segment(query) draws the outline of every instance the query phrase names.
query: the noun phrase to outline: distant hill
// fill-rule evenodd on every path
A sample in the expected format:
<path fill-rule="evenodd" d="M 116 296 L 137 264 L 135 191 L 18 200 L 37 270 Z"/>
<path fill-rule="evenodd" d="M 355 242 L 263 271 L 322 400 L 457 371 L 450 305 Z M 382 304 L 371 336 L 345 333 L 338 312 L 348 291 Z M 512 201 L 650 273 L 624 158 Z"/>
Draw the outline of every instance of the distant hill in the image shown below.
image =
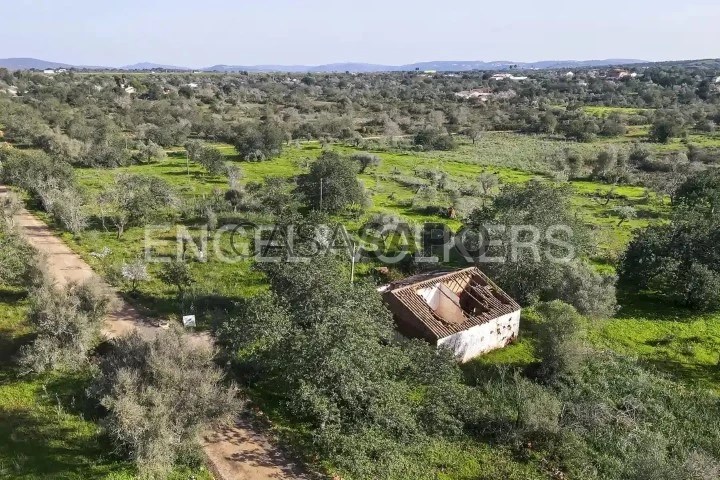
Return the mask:
<path fill-rule="evenodd" d="M 120 70 L 162 70 L 192 70 L 187 67 L 167 65 L 148 62 L 135 63 L 136 64 L 119 67 Z"/>
<path fill-rule="evenodd" d="M 255 72 L 259 71 L 298 72 L 343 72 L 347 71 L 359 73 L 367 72 L 431 70 L 438 71 L 504 70 L 512 68 L 525 69 L 546 69 L 592 67 L 598 67 L 614 65 L 624 65 L 648 63 L 644 60 L 630 59 L 608 59 L 604 60 L 570 61 L 559 61 L 555 60 L 526 63 L 522 62 L 500 61 L 487 62 L 481 61 L 440 61 L 422 62 L 396 66 L 361 63 L 338 63 L 313 66 L 293 65 L 288 66 L 278 65 L 237 66 L 225 65 L 220 65 L 204 68 L 205 71 L 222 71 L 226 72 L 249 71 Z"/>
<path fill-rule="evenodd" d="M 605 60 L 585 60 L 581 61 L 565 60 L 552 60 L 533 62 L 491 61 L 438 61 L 422 62 L 396 66 L 364 63 L 337 63 L 312 66 L 302 65 L 252 65 L 248 66 L 234 65 L 217 65 L 199 69 L 203 71 L 232 72 L 244 71 L 255 72 L 292 72 L 296 73 L 309 72 L 344 72 L 365 73 L 391 71 L 423 71 L 430 70 L 447 72 L 452 71 L 495 70 L 504 70 L 512 68 L 529 70 L 542 69 L 555 69 L 593 67 L 602 67 L 616 65 L 647 64 L 647 61 L 634 59 L 607 59 Z M 73 65 L 30 58 L 9 58 L 0 60 L 0 67 L 15 69 L 72 68 Z M 82 68 L 112 70 L 165 70 L 188 71 L 193 69 L 189 67 L 168 65 L 148 62 L 142 62 L 136 64 L 117 67 L 97 67 L 73 66 L 77 68 Z"/>
<path fill-rule="evenodd" d="M 33 58 L 7 58 L 5 59 L 0 59 L 0 67 L 15 70 L 19 70 L 38 69 L 38 70 L 54 68 L 71 68 L 72 65 L 56 62 L 47 61 Z"/>

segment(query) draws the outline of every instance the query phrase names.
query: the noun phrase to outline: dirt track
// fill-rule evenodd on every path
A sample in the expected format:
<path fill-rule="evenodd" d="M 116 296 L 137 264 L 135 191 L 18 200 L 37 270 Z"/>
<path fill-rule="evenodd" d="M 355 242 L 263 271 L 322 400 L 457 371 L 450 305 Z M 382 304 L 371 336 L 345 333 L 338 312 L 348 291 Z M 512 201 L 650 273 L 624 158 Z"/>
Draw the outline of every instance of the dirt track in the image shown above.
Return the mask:
<path fill-rule="evenodd" d="M 207 433 L 203 439 L 204 449 L 210 461 L 211 467 L 216 476 L 224 480 L 302 479 L 308 477 L 278 449 L 271 444 L 263 433 L 259 431 L 246 419 L 238 419 L 234 427 Z M 23 209 L 15 218 L 15 224 L 28 240 L 46 259 L 50 274 L 60 285 L 91 280 L 104 284 L 110 291 L 115 291 L 95 274 L 91 267 L 61 240 L 53 234 L 45 224 Z M 145 338 L 152 338 L 160 328 L 143 316 L 116 293 L 115 306 L 108 316 L 103 332 L 109 339 L 137 329 Z M 205 334 L 196 334 L 193 339 L 199 343 L 212 344 L 211 338 Z M 0 196 L 6 195 L 8 190 L 6 186 L 0 186 Z"/>

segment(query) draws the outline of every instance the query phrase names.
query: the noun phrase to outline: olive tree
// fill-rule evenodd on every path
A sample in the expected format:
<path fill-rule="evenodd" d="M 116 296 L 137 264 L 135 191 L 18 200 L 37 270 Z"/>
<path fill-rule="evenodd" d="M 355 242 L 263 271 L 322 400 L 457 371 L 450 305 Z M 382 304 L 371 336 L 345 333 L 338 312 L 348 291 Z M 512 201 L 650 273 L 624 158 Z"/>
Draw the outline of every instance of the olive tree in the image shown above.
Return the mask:
<path fill-rule="evenodd" d="M 50 206 L 49 211 L 56 223 L 60 225 L 66 230 L 77 236 L 88 227 L 88 215 L 85 206 L 83 197 L 77 190 L 69 188 L 61 190 L 53 190 L 49 193 L 52 199 Z"/>
<path fill-rule="evenodd" d="M 242 159 L 255 161 L 269 159 L 276 157 L 282 152 L 282 147 L 286 137 L 286 133 L 281 124 L 274 121 L 267 120 L 262 122 L 252 123 L 242 123 L 237 128 L 234 137 L 234 144 L 235 148 Z"/>
<path fill-rule="evenodd" d="M 163 264 L 163 265 L 160 275 L 160 279 L 167 284 L 177 288 L 179 299 L 183 299 L 185 291 L 192 283 L 193 281 L 192 273 L 188 265 L 183 261 L 174 261 Z"/>
<path fill-rule="evenodd" d="M 367 168 L 372 167 L 376 167 L 380 165 L 381 159 L 377 156 L 372 154 L 366 153 L 358 153 L 351 155 L 351 158 L 358 163 L 360 168 L 359 173 L 361 174 L 365 172 Z"/>
<path fill-rule="evenodd" d="M 141 143 L 138 147 L 137 157 L 141 163 L 149 163 L 158 162 L 166 159 L 167 155 L 163 147 L 157 144 L 150 140 L 145 143 Z"/>
<path fill-rule="evenodd" d="M 720 308 L 720 256 L 716 247 L 720 239 L 720 209 L 720 176 L 715 172 L 701 172 L 690 176 L 678 189 L 671 223 L 649 226 L 637 232 L 628 245 L 618 269 L 620 283 L 629 291 L 650 290 L 658 291 L 681 305 L 698 310 L 714 310 Z"/>
<path fill-rule="evenodd" d="M 12 227 L 14 224 L 14 217 L 20 213 L 22 209 L 22 202 L 19 196 L 13 192 L 7 192 L 4 196 L 0 197 L 0 217 Z"/>
<path fill-rule="evenodd" d="M 118 445 L 128 451 L 142 475 L 152 478 L 165 478 L 175 463 L 199 447 L 199 435 L 213 425 L 228 423 L 239 412 L 241 405 L 234 387 L 224 385 L 224 373 L 213 363 L 214 353 L 211 347 L 191 340 L 178 326 L 160 333 L 152 340 L 145 340 L 137 333 L 115 340 L 110 353 L 104 357 L 90 391 L 91 395 L 107 410 L 105 424 L 110 436 Z"/>
<path fill-rule="evenodd" d="M 129 226 L 142 226 L 166 211 L 175 204 L 176 198 L 169 184 L 160 178 L 146 175 L 120 174 L 116 178 L 114 183 L 101 193 L 98 199 L 103 220 L 107 217 L 117 230 L 117 239 L 122 238 L 125 228 Z"/>
<path fill-rule="evenodd" d="M 226 168 L 225 164 L 226 158 L 217 148 L 207 145 L 203 145 L 198 152 L 194 154 L 194 160 L 201 164 L 207 171 L 209 174 L 216 175 L 226 172 Z"/>
<path fill-rule="evenodd" d="M 489 204 L 472 212 L 468 217 L 467 225 L 471 231 L 483 232 L 487 246 L 471 253 L 478 261 L 483 262 L 483 267 L 500 286 L 522 304 L 529 304 L 539 300 L 549 300 L 556 299 L 553 294 L 563 280 L 569 262 L 585 257 L 591 250 L 590 236 L 584 224 L 574 215 L 570 202 L 571 189 L 565 185 L 557 186 L 536 181 L 523 185 L 506 185 Z"/>
<path fill-rule="evenodd" d="M 579 370 L 588 351 L 584 341 L 585 331 L 582 318 L 573 307 L 557 300 L 550 303 L 538 304 L 537 310 L 541 318 L 537 331 L 538 340 L 537 345 L 537 352 L 542 359 L 541 370 L 544 377 L 551 380 L 564 376 L 571 376 Z"/>
<path fill-rule="evenodd" d="M 615 213 L 619 218 L 617 226 L 619 227 L 624 223 L 637 217 L 637 212 L 635 208 L 631 206 L 627 205 L 619 206 L 613 209 Z"/>
<path fill-rule="evenodd" d="M 309 173 L 301 175 L 298 179 L 298 190 L 313 208 L 333 213 L 338 213 L 353 203 L 362 205 L 367 202 L 364 188 L 357 178 L 357 163 L 351 159 L 342 156 L 337 153 L 326 151 L 311 165 Z"/>
<path fill-rule="evenodd" d="M 135 293 L 140 283 L 148 281 L 151 278 L 147 270 L 147 265 L 142 259 L 137 259 L 131 262 L 123 264 L 121 268 L 121 273 L 123 278 L 130 283 L 131 293 Z"/>
<path fill-rule="evenodd" d="M 62 290 L 57 289 L 52 283 L 45 282 L 31 292 L 31 306 L 27 320 L 36 332 L 36 337 L 32 343 L 22 348 L 20 362 L 25 370 L 39 372 L 57 368 L 76 369 L 86 365 L 89 353 L 100 340 L 100 331 L 106 311 L 110 303 L 110 297 L 101 289 L 88 285 L 71 285 Z"/>

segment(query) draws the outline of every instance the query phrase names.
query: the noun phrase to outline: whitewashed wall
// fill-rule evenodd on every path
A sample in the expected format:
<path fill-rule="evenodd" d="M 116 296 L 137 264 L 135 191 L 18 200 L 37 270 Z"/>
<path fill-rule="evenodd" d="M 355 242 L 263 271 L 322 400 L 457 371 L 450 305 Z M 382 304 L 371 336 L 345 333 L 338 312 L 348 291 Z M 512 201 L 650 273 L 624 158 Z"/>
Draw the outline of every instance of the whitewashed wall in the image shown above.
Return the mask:
<path fill-rule="evenodd" d="M 489 322 L 441 339 L 437 343 L 438 347 L 451 348 L 460 362 L 466 362 L 486 352 L 504 347 L 513 338 L 518 338 L 521 310 L 499 317 Z"/>

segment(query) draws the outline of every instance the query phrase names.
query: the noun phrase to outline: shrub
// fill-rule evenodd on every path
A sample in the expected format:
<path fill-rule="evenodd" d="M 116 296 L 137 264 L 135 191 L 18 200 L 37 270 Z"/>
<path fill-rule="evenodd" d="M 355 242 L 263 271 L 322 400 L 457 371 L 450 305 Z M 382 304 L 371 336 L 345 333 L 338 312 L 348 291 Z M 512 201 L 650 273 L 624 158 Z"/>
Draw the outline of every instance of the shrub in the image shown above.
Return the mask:
<path fill-rule="evenodd" d="M 368 167 L 375 167 L 380 166 L 381 160 L 378 156 L 367 153 L 358 153 L 351 155 L 351 159 L 359 163 L 359 173 L 363 174 Z"/>
<path fill-rule="evenodd" d="M 562 409 L 562 404 L 553 392 L 540 385 L 519 377 L 515 382 L 517 417 L 517 424 L 520 434 L 543 438 L 558 433 L 560 427 L 559 422 Z"/>
<path fill-rule="evenodd" d="M 617 306 L 615 283 L 616 277 L 609 275 L 603 275 L 597 272 L 590 266 L 582 262 L 573 262 L 565 267 L 565 274 L 550 296 L 554 299 L 558 299 L 573 306 L 582 314 L 598 318 L 609 318 L 615 313 Z"/>
<path fill-rule="evenodd" d="M 720 274 L 699 263 L 692 263 L 688 269 L 682 269 L 678 271 L 671 283 L 673 295 L 678 302 L 696 310 L 705 311 L 715 310 L 720 308 Z"/>
<path fill-rule="evenodd" d="M 0 223 L 0 283 L 7 285 L 18 286 L 25 286 L 37 280 L 41 275 L 43 267 L 37 257 L 37 252 L 17 233 L 6 225 Z"/>
<path fill-rule="evenodd" d="M 69 232 L 77 236 L 86 229 L 88 224 L 88 216 L 86 212 L 82 197 L 79 193 L 73 189 L 65 189 L 63 190 L 55 190 L 50 193 L 52 200 L 50 206 L 49 211 L 56 223 Z"/>
<path fill-rule="evenodd" d="M 444 134 L 439 131 L 431 129 L 425 129 L 416 133 L 414 137 L 414 144 L 419 147 L 425 150 L 452 150 L 457 147 L 456 143 L 452 136 L 446 133 Z"/>
<path fill-rule="evenodd" d="M 107 303 L 92 287 L 71 285 L 63 290 L 58 290 L 52 284 L 45 282 L 31 293 L 32 305 L 27 320 L 37 334 L 33 343 L 22 348 L 20 362 L 24 370 L 39 372 L 57 368 L 78 369 L 86 364 L 89 353 L 98 341 Z"/>
<path fill-rule="evenodd" d="M 223 372 L 213 364 L 213 352 L 209 345 L 202 345 L 192 341 L 177 327 L 161 333 L 152 341 L 143 340 L 137 333 L 114 341 L 112 351 L 103 359 L 90 391 L 91 396 L 98 400 L 107 410 L 105 423 L 111 438 L 130 453 L 142 475 L 152 478 L 164 478 L 175 463 L 196 445 L 200 434 L 211 425 L 228 422 L 238 413 L 241 405 L 234 388 L 223 386 Z"/>
<path fill-rule="evenodd" d="M 584 342 L 584 331 L 581 318 L 573 307 L 557 300 L 549 303 L 539 304 L 536 309 L 541 316 L 541 321 L 538 327 L 538 342 L 537 351 L 542 359 L 541 372 L 546 379 L 555 380 L 561 377 L 571 376 L 577 372 L 581 366 L 587 352 Z"/>
<path fill-rule="evenodd" d="M 6 195 L 0 198 L 0 217 L 7 222 L 10 226 L 14 226 L 14 217 L 19 214 L 23 207 L 22 202 L 19 196 L 13 192 L 7 192 Z"/>

